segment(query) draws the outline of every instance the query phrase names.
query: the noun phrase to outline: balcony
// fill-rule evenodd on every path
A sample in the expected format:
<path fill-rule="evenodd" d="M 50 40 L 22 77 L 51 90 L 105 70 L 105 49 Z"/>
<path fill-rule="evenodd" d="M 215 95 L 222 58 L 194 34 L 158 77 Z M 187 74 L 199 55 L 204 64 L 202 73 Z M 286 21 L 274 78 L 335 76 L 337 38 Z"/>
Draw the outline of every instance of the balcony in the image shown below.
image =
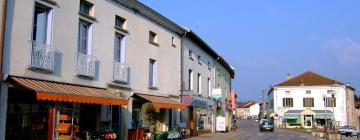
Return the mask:
<path fill-rule="evenodd" d="M 119 62 L 120 61 L 114 61 L 113 64 L 113 81 L 116 82 L 124 84 L 128 84 L 129 82 L 129 66 L 127 64 Z"/>
<path fill-rule="evenodd" d="M 49 45 L 46 45 L 46 44 L 33 41 L 31 43 L 31 57 L 30 68 L 43 70 L 50 71 L 50 72 L 54 70 L 54 57 L 55 49 Z"/>
<path fill-rule="evenodd" d="M 77 67 L 76 74 L 79 76 L 83 76 L 91 78 L 94 78 L 95 76 L 95 57 L 90 55 L 79 53 L 77 55 Z"/>

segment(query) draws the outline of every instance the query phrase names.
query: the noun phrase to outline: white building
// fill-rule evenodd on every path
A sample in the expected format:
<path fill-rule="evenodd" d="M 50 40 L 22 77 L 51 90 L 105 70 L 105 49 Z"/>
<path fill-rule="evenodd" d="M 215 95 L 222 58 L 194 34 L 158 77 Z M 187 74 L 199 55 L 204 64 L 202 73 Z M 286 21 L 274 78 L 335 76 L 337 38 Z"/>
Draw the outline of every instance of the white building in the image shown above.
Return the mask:
<path fill-rule="evenodd" d="M 253 102 L 249 102 L 250 101 L 246 102 L 243 102 L 238 105 L 237 110 L 237 118 L 245 119 L 249 118 L 247 117 L 257 118 L 260 112 L 260 108 L 259 103 Z"/>
<path fill-rule="evenodd" d="M 325 77 L 310 71 L 309 71 L 293 78 L 289 76 L 286 81 L 284 81 L 271 88 L 268 93 L 269 97 L 269 101 L 268 112 L 270 113 L 269 117 L 274 118 L 275 124 L 278 127 L 282 126 L 289 128 L 304 128 L 321 127 L 328 123 L 328 124 L 337 126 L 348 125 L 358 126 L 355 115 L 354 98 L 354 88 L 347 84 L 344 84 L 335 80 L 331 79 Z"/>

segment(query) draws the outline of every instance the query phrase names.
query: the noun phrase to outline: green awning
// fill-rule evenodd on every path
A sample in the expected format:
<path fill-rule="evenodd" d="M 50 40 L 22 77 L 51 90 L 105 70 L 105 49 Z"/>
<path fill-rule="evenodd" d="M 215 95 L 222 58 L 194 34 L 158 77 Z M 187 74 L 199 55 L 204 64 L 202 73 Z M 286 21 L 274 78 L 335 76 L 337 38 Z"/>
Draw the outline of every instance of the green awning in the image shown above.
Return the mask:
<path fill-rule="evenodd" d="M 326 119 L 324 118 L 330 119 L 334 117 L 333 114 L 334 113 L 323 113 L 319 114 L 316 114 L 315 118 L 318 119 Z"/>
<path fill-rule="evenodd" d="M 300 119 L 301 118 L 296 118 L 294 119 L 286 119 L 286 123 L 291 124 L 301 124 Z"/>
<path fill-rule="evenodd" d="M 285 119 L 299 119 L 300 118 L 300 114 L 298 113 L 285 113 L 284 116 Z"/>

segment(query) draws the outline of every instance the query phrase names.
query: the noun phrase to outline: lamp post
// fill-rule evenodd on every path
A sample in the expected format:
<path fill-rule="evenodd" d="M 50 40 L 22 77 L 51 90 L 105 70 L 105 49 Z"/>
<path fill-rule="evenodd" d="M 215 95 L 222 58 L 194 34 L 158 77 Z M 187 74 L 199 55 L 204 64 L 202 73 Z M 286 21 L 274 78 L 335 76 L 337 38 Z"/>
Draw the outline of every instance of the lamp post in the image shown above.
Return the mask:
<path fill-rule="evenodd" d="M 333 118 L 334 120 L 334 113 L 335 115 L 334 111 L 335 103 L 335 98 L 336 92 L 333 90 L 332 89 L 330 93 L 331 95 L 333 104 L 332 104 Z M 334 125 L 333 123 L 332 125 Z M 332 128 L 332 127 L 331 126 L 331 128 Z"/>

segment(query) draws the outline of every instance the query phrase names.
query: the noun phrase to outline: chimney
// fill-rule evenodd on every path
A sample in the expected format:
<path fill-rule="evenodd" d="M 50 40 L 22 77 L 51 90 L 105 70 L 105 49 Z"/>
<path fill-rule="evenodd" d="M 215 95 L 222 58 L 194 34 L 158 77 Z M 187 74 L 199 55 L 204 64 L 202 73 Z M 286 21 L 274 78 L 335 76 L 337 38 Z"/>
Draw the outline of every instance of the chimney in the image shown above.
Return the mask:
<path fill-rule="evenodd" d="M 289 72 L 286 76 L 285 74 L 286 80 L 288 80 L 292 78 L 292 76 Z"/>

